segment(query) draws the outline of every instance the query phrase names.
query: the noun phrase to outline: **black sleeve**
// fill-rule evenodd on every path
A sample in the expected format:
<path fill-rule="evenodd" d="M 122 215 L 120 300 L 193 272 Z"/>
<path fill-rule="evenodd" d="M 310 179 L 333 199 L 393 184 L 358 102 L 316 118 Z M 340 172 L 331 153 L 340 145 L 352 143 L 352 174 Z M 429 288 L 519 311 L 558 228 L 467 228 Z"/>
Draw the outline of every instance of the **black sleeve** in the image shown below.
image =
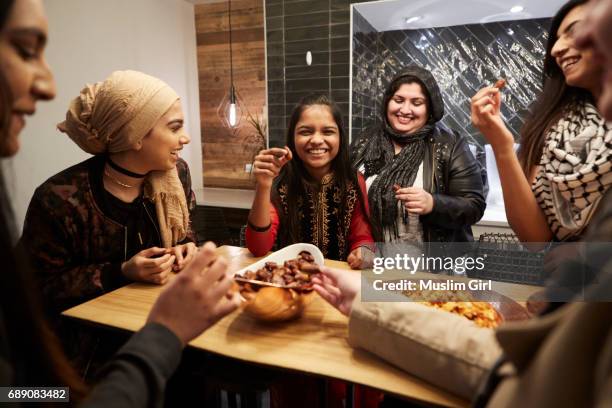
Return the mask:
<path fill-rule="evenodd" d="M 182 344 L 175 334 L 163 325 L 149 322 L 143 329 L 133 335 L 129 341 L 122 347 L 112 361 L 102 369 L 99 381 L 81 406 L 89 408 L 104 407 L 122 408 L 126 407 L 162 407 L 164 402 L 164 393 L 166 382 L 176 369 L 180 361 L 182 349 Z"/>
<path fill-rule="evenodd" d="M 480 166 L 482 182 L 483 184 L 483 195 L 486 202 L 489 191 L 488 176 L 486 165 L 486 153 L 483 147 L 477 144 L 476 145 L 476 153 L 475 158 L 477 162 Z"/>
<path fill-rule="evenodd" d="M 464 138 L 457 136 L 457 140 L 451 152 L 448 165 L 447 194 L 433 194 L 434 205 L 431 213 L 422 217 L 422 221 L 431 225 L 436 225 L 446 228 L 454 228 L 472 225 L 479 221 L 483 216 L 486 205 L 484 197 L 482 174 L 481 167 L 472 154 Z"/>

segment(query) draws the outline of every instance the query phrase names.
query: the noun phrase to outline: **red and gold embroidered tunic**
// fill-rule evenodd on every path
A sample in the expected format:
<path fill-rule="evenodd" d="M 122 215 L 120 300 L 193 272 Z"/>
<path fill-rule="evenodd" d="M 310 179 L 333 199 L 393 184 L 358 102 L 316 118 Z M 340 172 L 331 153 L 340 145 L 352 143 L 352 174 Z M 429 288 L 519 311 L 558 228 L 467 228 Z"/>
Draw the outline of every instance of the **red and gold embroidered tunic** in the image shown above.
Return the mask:
<path fill-rule="evenodd" d="M 335 183 L 332 175 L 325 176 L 321 182 L 320 188 L 316 191 L 309 190 L 304 197 L 298 197 L 298 206 L 297 213 L 299 217 L 300 233 L 299 242 L 310 243 L 318 247 L 326 258 L 344 261 L 351 251 L 361 246 L 367 246 L 372 249 L 374 242 L 367 216 L 369 210 L 364 178 L 358 174 L 359 189 L 351 185 L 342 203 L 340 187 Z M 266 231 L 258 232 L 247 226 L 246 235 L 247 248 L 256 256 L 262 256 L 268 253 L 277 241 L 280 224 L 279 211 L 287 213 L 287 185 L 279 186 L 280 209 L 271 204 L 270 215 L 271 225 Z M 358 194 L 362 194 L 365 210 L 358 198 Z M 343 205 L 346 211 L 341 211 Z"/>

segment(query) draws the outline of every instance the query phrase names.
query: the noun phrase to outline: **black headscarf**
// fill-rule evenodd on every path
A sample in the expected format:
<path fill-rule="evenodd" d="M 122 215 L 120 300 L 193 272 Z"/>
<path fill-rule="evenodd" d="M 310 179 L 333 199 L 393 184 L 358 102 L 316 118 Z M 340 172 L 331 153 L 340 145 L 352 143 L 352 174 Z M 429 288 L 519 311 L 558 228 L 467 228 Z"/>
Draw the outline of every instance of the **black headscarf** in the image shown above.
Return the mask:
<path fill-rule="evenodd" d="M 352 160 L 356 168 L 364 166 L 364 174 L 366 178 L 374 175 L 378 175 L 368 191 L 374 235 L 377 240 L 383 241 L 383 230 L 389 229 L 397 238 L 398 234 L 397 217 L 397 202 L 392 186 L 397 184 L 403 187 L 412 186 L 415 180 L 418 169 L 423 160 L 425 152 L 425 147 L 433 133 L 435 125 L 444 115 L 444 106 L 439 87 L 432 75 L 428 70 L 418 66 L 408 66 L 401 70 L 393 79 L 386 89 L 378 122 L 373 129 L 367 129 L 354 144 L 352 150 Z M 416 83 L 420 84 L 426 97 L 429 117 L 425 125 L 413 133 L 403 134 L 396 132 L 387 121 L 387 105 L 400 86 L 407 83 Z M 401 152 L 396 156 L 393 141 L 403 146 Z M 404 223 L 409 222 L 404 212 Z"/>

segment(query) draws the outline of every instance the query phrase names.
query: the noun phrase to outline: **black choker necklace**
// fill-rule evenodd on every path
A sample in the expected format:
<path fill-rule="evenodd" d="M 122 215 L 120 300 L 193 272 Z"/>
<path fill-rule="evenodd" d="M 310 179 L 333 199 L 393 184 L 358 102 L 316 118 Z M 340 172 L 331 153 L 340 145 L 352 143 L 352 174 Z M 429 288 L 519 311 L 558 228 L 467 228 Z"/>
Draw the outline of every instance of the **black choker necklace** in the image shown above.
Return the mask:
<path fill-rule="evenodd" d="M 141 174 L 132 172 L 118 165 L 111 160 L 108 156 L 106 162 L 115 170 L 127 176 L 134 178 L 143 178 L 147 176 L 147 174 Z"/>

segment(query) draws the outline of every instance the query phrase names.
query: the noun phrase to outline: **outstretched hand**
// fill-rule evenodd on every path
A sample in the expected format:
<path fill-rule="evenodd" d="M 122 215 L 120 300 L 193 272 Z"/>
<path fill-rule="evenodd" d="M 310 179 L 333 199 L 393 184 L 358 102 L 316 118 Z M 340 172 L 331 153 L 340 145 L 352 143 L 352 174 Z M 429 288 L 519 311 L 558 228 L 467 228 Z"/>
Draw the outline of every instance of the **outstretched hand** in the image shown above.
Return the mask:
<path fill-rule="evenodd" d="M 323 266 L 320 269 L 320 274 L 315 275 L 312 279 L 314 285 L 314 289 L 319 295 L 343 314 L 348 316 L 351 312 L 354 301 L 358 294 L 361 286 L 360 275 L 350 271 L 334 269 Z"/>
<path fill-rule="evenodd" d="M 193 259 L 180 274 L 178 274 L 162 292 L 153 307 L 148 318 L 148 322 L 155 322 L 165 326 L 177 335 L 184 345 L 238 307 L 240 303 L 240 297 L 237 291 L 232 290 L 233 278 L 227 270 L 227 261 L 216 254 L 216 246 L 209 241 L 198 252 Z"/>

